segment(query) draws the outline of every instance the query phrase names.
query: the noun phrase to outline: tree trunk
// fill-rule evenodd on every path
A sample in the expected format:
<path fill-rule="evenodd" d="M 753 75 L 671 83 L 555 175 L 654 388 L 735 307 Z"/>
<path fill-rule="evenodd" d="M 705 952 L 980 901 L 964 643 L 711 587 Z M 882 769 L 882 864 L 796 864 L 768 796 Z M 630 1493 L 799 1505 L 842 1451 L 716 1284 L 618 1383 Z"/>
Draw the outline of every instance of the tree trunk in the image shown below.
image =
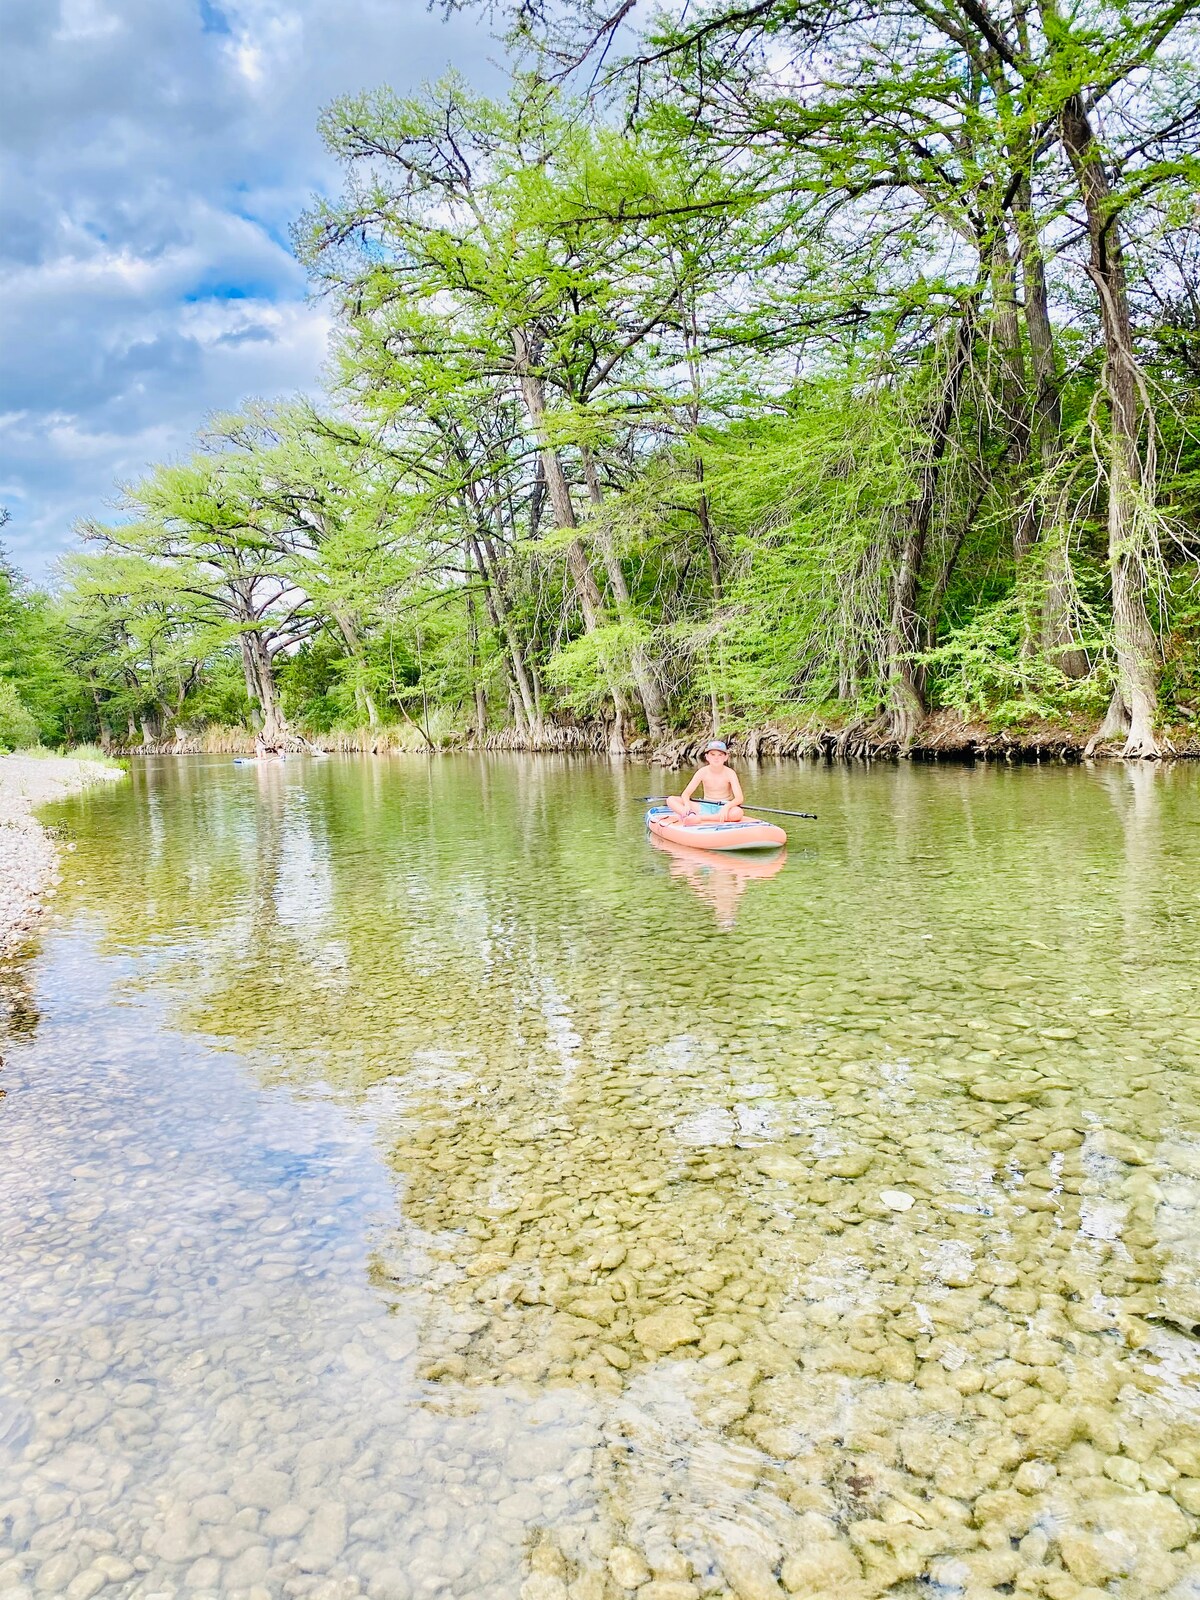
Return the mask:
<path fill-rule="evenodd" d="M 719 603 L 723 597 L 722 556 L 720 544 L 712 524 L 709 501 L 706 490 L 701 486 L 697 503 L 697 514 L 708 562 L 713 599 Z M 703 486 L 705 479 L 704 460 L 698 456 L 694 458 L 694 470 L 697 483 Z"/>
<path fill-rule="evenodd" d="M 929 586 L 925 610 L 925 633 L 930 649 L 937 645 L 941 614 L 947 592 L 965 544 L 973 529 L 991 487 L 989 480 L 985 477 L 978 486 L 958 527 L 952 537 L 938 575 Z"/>
<path fill-rule="evenodd" d="M 1084 755 L 1091 756 L 1098 745 L 1128 735 L 1130 728 L 1129 715 L 1119 686 L 1112 694 L 1101 724 L 1086 745 Z"/>
<path fill-rule="evenodd" d="M 998 229 L 993 244 L 992 286 L 996 340 L 1000 355 L 1000 405 L 1003 427 L 1008 438 L 1015 467 L 1019 469 L 1027 465 L 1031 440 L 1030 419 L 1026 411 L 1027 379 L 1017 303 L 1014 269 L 1003 234 Z M 1038 525 L 1035 503 L 1028 496 L 1018 508 L 1013 537 L 1014 566 L 1018 593 L 1024 591 L 1029 555 L 1037 541 Z M 1040 630 L 1033 625 L 1030 606 L 1023 604 L 1021 656 L 1028 659 L 1036 653 Z"/>
<path fill-rule="evenodd" d="M 637 642 L 631 652 L 631 666 L 651 737 L 661 741 L 667 734 L 665 702 L 655 669 L 643 646 Z M 603 529 L 599 541 L 606 574 L 621 622 L 635 628 L 637 623 L 623 570 L 615 552 L 609 530 Z M 585 479 L 592 502 L 598 509 L 602 504 L 602 493 L 594 459 L 589 448 L 585 444 L 581 450 Z"/>
<path fill-rule="evenodd" d="M 1044 474 L 1057 461 L 1061 448 L 1061 382 L 1055 350 L 1044 261 L 1028 180 L 1021 180 L 1014 206 L 1021 261 L 1025 320 L 1033 382 L 1032 409 L 1032 438 L 1038 470 Z M 1085 653 L 1073 645 L 1072 617 L 1074 588 L 1067 545 L 1055 528 L 1048 543 L 1045 528 L 1040 527 L 1035 506 L 1031 503 L 1023 514 L 1025 529 L 1016 553 L 1018 562 L 1034 543 L 1042 544 L 1044 589 L 1041 616 L 1041 647 L 1067 677 L 1077 679 L 1087 676 L 1089 665 Z"/>
<path fill-rule="evenodd" d="M 714 600 L 720 602 L 723 590 L 721 551 L 711 520 L 709 500 L 704 486 L 705 474 L 703 458 L 698 454 L 693 457 L 695 479 L 699 486 L 696 513 L 706 551 Z M 684 342 L 690 389 L 688 416 L 693 434 L 698 432 L 702 414 L 702 378 L 699 352 L 700 334 L 694 299 L 689 301 L 688 314 L 684 322 Z"/>
<path fill-rule="evenodd" d="M 92 697 L 96 708 L 97 722 L 101 749 L 106 753 L 111 750 L 115 741 L 110 727 L 106 721 L 102 711 L 103 702 L 99 690 L 93 685 L 92 690 Z"/>
<path fill-rule="evenodd" d="M 467 487 L 478 532 L 470 541 L 475 563 L 484 581 L 486 602 L 493 624 L 503 635 L 508 651 L 508 664 L 516 682 L 530 731 L 540 740 L 542 719 L 541 683 L 536 667 L 514 622 L 504 572 L 504 563 L 488 525 L 487 516 L 479 501 L 476 488 Z"/>
<path fill-rule="evenodd" d="M 339 605 L 331 605 L 330 611 L 359 673 L 355 686 L 356 701 L 360 709 L 366 713 L 369 727 L 376 728 L 379 720 L 376 702 L 361 675 L 365 665 L 365 657 L 360 638 L 351 618 Z"/>
<path fill-rule="evenodd" d="M 485 603 L 493 625 L 504 640 L 506 647 L 505 664 L 512 683 L 514 704 L 518 711 L 518 725 L 536 740 L 540 740 L 540 718 L 538 702 L 521 643 L 512 620 L 503 586 L 496 565 L 491 566 L 485 553 L 486 541 L 468 535 L 468 549 L 484 583 Z"/>
<path fill-rule="evenodd" d="M 893 582 L 888 635 L 889 703 L 889 727 L 892 736 L 904 747 L 910 745 L 926 713 L 923 680 L 914 658 L 921 646 L 921 621 L 917 601 L 925 550 L 937 500 L 940 474 L 972 349 L 978 313 L 979 295 L 986 279 L 982 277 L 959 316 L 951 344 L 950 365 L 931 425 L 928 457 L 921 474 L 919 494 L 911 509 L 907 530 L 900 544 L 898 568 Z"/>
<path fill-rule="evenodd" d="M 517 330 L 512 337 L 521 392 L 538 444 L 547 489 L 558 530 L 574 533 L 578 526 L 569 486 L 558 453 L 547 437 L 544 387 L 541 378 L 532 370 L 528 345 L 523 333 Z M 570 540 L 566 553 L 568 570 L 583 616 L 585 631 L 591 634 L 603 626 L 603 600 L 581 541 L 576 537 Z M 626 713 L 623 691 L 610 674 L 608 686 L 615 713 L 610 749 L 616 754 L 625 749 L 624 728 Z"/>
<path fill-rule="evenodd" d="M 1069 96 L 1060 113 L 1061 139 L 1077 179 L 1087 215 L 1090 252 L 1088 270 L 1099 298 L 1105 349 L 1104 373 L 1112 436 L 1109 456 L 1108 547 L 1119 692 L 1129 718 L 1129 731 L 1123 753 L 1127 757 L 1156 757 L 1161 753 L 1156 733 L 1159 653 L 1148 610 L 1149 581 L 1144 540 L 1139 524 L 1139 500 L 1154 487 L 1144 483 L 1139 452 L 1139 389 L 1121 243 L 1110 184 L 1083 99 L 1077 94 Z"/>
<path fill-rule="evenodd" d="M 474 703 L 475 736 L 481 744 L 487 732 L 487 702 L 482 682 L 476 598 L 469 587 L 466 593 L 468 648 Z"/>
<path fill-rule="evenodd" d="M 1018 461 L 1026 459 L 1029 442 L 1029 422 L 1026 414 L 1025 397 L 1028 388 L 1019 319 L 1014 270 L 1003 230 L 998 226 L 992 242 L 992 294 L 997 347 L 1000 361 L 1000 399 L 1004 434 L 1013 441 L 1012 454 Z"/>
<path fill-rule="evenodd" d="M 279 703 L 272 665 L 261 633 L 252 630 L 242 632 L 240 636 L 247 691 L 251 701 L 252 716 L 257 730 L 257 743 L 270 752 L 285 748 L 288 733 L 288 728 Z"/>

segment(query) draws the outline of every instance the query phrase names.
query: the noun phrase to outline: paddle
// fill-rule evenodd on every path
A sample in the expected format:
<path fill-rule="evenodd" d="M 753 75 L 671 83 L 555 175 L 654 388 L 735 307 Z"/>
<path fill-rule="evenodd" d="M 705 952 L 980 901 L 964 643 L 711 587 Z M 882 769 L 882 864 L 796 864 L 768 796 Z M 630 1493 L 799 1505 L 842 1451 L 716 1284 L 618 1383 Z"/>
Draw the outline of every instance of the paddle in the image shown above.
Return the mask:
<path fill-rule="evenodd" d="M 817 814 L 807 813 L 760 805 L 755 803 L 748 808 L 754 811 L 764 811 L 809 820 L 818 820 Z M 666 796 L 644 796 L 635 798 L 643 802 L 665 802 Z"/>

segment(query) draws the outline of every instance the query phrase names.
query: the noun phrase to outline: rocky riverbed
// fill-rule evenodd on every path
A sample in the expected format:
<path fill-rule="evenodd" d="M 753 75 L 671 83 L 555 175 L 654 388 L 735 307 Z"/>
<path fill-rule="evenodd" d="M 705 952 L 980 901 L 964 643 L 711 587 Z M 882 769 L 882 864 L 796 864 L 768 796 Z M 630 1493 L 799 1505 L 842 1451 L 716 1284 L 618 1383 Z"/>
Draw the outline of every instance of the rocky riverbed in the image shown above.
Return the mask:
<path fill-rule="evenodd" d="M 98 783 L 122 777 L 120 769 L 92 761 L 69 758 L 0 755 L 0 958 L 11 953 L 37 922 L 45 898 L 57 881 L 57 852 L 52 838 L 31 813 L 38 807 Z"/>
<path fill-rule="evenodd" d="M 6 1051 L 0 1158 L 0 1600 L 813 1600 L 1200 1600 L 1200 1028 L 1193 771 L 905 772 L 772 778 L 771 799 L 821 815 L 810 844 L 721 910 L 613 812 L 614 768 L 450 762 L 402 768 L 347 762 L 141 767 L 129 787 L 81 802 L 62 904 L 32 972 L 36 1021 Z"/>

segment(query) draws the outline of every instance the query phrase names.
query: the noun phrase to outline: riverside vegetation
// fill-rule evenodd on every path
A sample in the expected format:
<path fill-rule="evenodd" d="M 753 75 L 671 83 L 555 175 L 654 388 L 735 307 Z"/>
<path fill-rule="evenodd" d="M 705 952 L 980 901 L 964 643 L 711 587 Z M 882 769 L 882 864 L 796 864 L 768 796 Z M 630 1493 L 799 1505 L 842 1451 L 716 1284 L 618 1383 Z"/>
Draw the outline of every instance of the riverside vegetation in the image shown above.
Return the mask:
<path fill-rule="evenodd" d="M 631 8 L 522 6 L 516 20 L 511 91 L 487 100 L 453 77 L 408 100 L 378 88 L 328 107 L 321 128 L 346 182 L 296 223 L 295 246 L 337 316 L 325 401 L 264 400 L 209 422 L 194 454 L 125 487 L 122 520 L 87 523 L 51 597 L 0 580 L 0 736 L 152 744 L 251 727 L 270 748 L 303 734 L 361 747 L 399 725 L 418 744 L 470 736 L 538 748 L 582 744 L 619 749 L 695 727 L 836 729 L 849 746 L 903 749 L 921 741 L 931 713 L 1006 729 L 1051 724 L 1141 757 L 1184 746 L 1200 726 L 1197 379 L 1200 374 L 1200 39 L 1192 3 L 908 0 L 873 7 L 785 0 L 730 7 L 715 0 L 674 25 L 661 18 L 630 34 Z"/>
<path fill-rule="evenodd" d="M 27 1600 L 863 1600 L 1194 1600 L 1200 1569 L 1200 1118 L 1196 818 L 1200 773 L 1191 764 L 1022 771 L 897 766 L 764 769 L 779 798 L 828 818 L 777 877 L 748 880 L 737 904 L 708 892 L 739 864 L 706 861 L 698 878 L 638 837 L 645 771 L 576 759 L 482 756 L 258 765 L 134 761 L 131 780 L 65 803 L 56 818 L 77 842 L 19 1034 L 6 1044 L 0 1207 L 0 1595 Z"/>

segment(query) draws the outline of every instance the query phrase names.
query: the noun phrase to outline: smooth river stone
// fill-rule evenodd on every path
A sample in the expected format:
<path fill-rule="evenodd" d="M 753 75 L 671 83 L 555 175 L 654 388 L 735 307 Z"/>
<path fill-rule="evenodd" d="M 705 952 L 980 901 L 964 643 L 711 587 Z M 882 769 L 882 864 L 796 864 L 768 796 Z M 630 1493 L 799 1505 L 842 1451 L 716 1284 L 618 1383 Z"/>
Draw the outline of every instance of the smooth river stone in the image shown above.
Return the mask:
<path fill-rule="evenodd" d="M 319 1507 L 315 1513 L 295 1558 L 296 1565 L 303 1571 L 312 1573 L 326 1571 L 341 1555 L 345 1547 L 347 1534 L 347 1511 L 343 1503 L 329 1502 Z"/>
<path fill-rule="evenodd" d="M 859 1582 L 862 1575 L 861 1563 L 847 1545 L 835 1540 L 824 1540 L 807 1545 L 804 1550 L 785 1559 L 781 1572 L 783 1586 L 790 1595 L 799 1596 L 804 1599 L 838 1595 L 848 1585 Z"/>
<path fill-rule="evenodd" d="M 552 1575 L 534 1573 L 523 1582 L 520 1589 L 520 1600 L 568 1600 L 568 1591 L 566 1583 L 560 1578 Z"/>
<path fill-rule="evenodd" d="M 863 1176 L 873 1163 L 874 1157 L 872 1152 L 865 1150 L 855 1150 L 831 1158 L 819 1160 L 819 1169 L 823 1175 L 850 1179 Z"/>
<path fill-rule="evenodd" d="M 378 1570 L 372 1577 L 368 1587 L 369 1600 L 411 1600 L 412 1590 L 406 1575 L 397 1566 Z"/>
<path fill-rule="evenodd" d="M 75 1577 L 67 1587 L 65 1600 L 90 1600 L 108 1585 L 108 1580 L 105 1574 L 96 1567 L 92 1566 Z"/>
<path fill-rule="evenodd" d="M 1011 1104 L 1030 1100 L 1038 1097 L 1045 1085 L 999 1079 L 979 1079 L 968 1085 L 968 1092 L 974 1099 L 995 1104 Z"/>
<path fill-rule="evenodd" d="M 270 1512 L 279 1508 L 289 1500 L 291 1492 L 291 1480 L 285 1472 L 263 1467 L 259 1467 L 234 1479 L 230 1492 L 233 1499 L 238 1505 Z"/>
<path fill-rule="evenodd" d="M 1103 1588 L 1113 1579 L 1128 1573 L 1137 1561 L 1136 1546 L 1126 1538 L 1081 1532 L 1063 1532 L 1059 1538 L 1059 1549 L 1064 1564 L 1070 1573 L 1078 1582 L 1094 1588 Z"/>
<path fill-rule="evenodd" d="M 1130 1539 L 1145 1552 L 1180 1549 L 1187 1544 L 1191 1535 L 1189 1520 L 1170 1496 L 1154 1492 L 1116 1495 L 1096 1495 L 1089 1506 L 1089 1510 L 1097 1525 L 1113 1537 Z"/>
<path fill-rule="evenodd" d="M 215 1590 L 219 1584 L 221 1570 L 219 1562 L 211 1557 L 201 1557 L 189 1568 L 184 1580 L 186 1587 L 193 1590 Z"/>
<path fill-rule="evenodd" d="M 305 1507 L 290 1502 L 279 1507 L 268 1515 L 263 1524 L 263 1532 L 270 1538 L 289 1538 L 297 1536 L 309 1521 L 310 1514 Z"/>
<path fill-rule="evenodd" d="M 75 1556 L 67 1552 L 60 1552 L 51 1556 L 38 1568 L 34 1581 L 34 1587 L 39 1594 L 47 1594 L 57 1596 L 63 1593 L 78 1571 L 79 1563 Z"/>
<path fill-rule="evenodd" d="M 738 1600 L 784 1600 L 784 1592 L 775 1578 L 766 1558 L 758 1552 L 747 1547 L 738 1546 L 722 1550 L 720 1557 L 721 1569 Z"/>
<path fill-rule="evenodd" d="M 652 1314 L 635 1322 L 634 1333 L 639 1343 L 646 1349 L 655 1353 L 667 1353 L 677 1348 L 698 1342 L 702 1334 L 691 1313 L 683 1308 L 671 1307 Z"/>
<path fill-rule="evenodd" d="M 767 1151 L 757 1156 L 754 1165 L 760 1173 L 770 1178 L 785 1180 L 803 1180 L 811 1174 L 811 1165 L 795 1156 L 781 1151 Z"/>
<path fill-rule="evenodd" d="M 636 1589 L 650 1580 L 651 1572 L 643 1558 L 630 1546 L 617 1544 L 609 1553 L 607 1565 L 614 1582 L 624 1589 Z"/>

